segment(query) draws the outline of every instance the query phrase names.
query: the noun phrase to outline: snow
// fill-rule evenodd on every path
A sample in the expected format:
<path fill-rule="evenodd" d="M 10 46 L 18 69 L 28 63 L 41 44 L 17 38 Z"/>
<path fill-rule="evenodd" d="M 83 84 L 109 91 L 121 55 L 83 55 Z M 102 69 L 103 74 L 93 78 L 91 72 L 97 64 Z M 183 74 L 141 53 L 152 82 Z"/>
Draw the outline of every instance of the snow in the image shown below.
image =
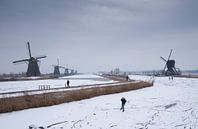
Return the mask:
<path fill-rule="evenodd" d="M 198 129 L 198 79 L 186 78 L 174 78 L 174 80 L 169 80 L 168 77 L 156 77 L 155 80 L 154 86 L 152 87 L 126 92 L 124 93 L 108 95 L 96 97 L 89 99 L 52 106 L 25 110 L 8 113 L 4 113 L 0 114 L 0 128 L 5 129 L 27 129 L 31 125 L 37 127 L 42 126 L 49 129 L 185 129 Z M 120 111 L 121 102 L 120 99 L 124 96 L 127 100 L 125 107 L 125 112 Z M 152 77 L 147 76 L 143 76 L 131 75 L 130 78 L 132 79 L 136 78 L 138 80 L 148 80 Z"/>
<path fill-rule="evenodd" d="M 20 81 L 16 81 L 0 82 L 0 93 L 14 92 L 19 91 L 33 90 L 37 90 L 39 89 L 39 85 L 49 85 L 51 89 L 52 88 L 56 88 L 65 87 L 65 85 L 68 79 L 70 80 L 70 87 L 72 87 L 84 85 L 101 84 L 107 83 L 111 83 L 116 82 L 112 80 L 108 80 L 100 76 L 95 75 L 91 74 L 84 74 L 80 75 L 68 76 L 57 79 L 39 80 Z"/>
<path fill-rule="evenodd" d="M 154 77 L 152 76 L 146 76 L 140 75 L 142 76 L 138 75 L 129 75 L 129 78 L 132 80 L 147 81 L 150 82 L 154 80 Z"/>

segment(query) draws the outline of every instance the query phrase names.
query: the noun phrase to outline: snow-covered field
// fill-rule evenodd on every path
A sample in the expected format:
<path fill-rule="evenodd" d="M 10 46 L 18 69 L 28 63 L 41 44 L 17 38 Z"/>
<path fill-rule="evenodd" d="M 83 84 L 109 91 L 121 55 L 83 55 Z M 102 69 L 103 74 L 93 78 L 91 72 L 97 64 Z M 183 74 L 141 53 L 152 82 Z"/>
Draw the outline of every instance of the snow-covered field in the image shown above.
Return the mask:
<path fill-rule="evenodd" d="M 96 75 L 90 74 L 83 74 L 81 75 L 76 75 L 64 77 L 62 77 L 58 79 L 39 80 L 27 81 L 14 81 L 4 82 L 0 82 L 0 93 L 13 92 L 18 91 L 33 90 L 37 90 L 39 89 L 39 85 L 49 85 L 51 89 L 52 88 L 56 88 L 65 87 L 65 85 L 68 79 L 70 80 L 70 87 L 73 87 L 83 85 L 101 84 L 108 83 L 112 83 L 116 81 L 114 81 L 105 79 L 105 78 Z"/>
<path fill-rule="evenodd" d="M 170 80 L 166 77 L 159 77 L 155 78 L 155 82 L 153 87 L 146 88 L 142 89 L 118 94 L 107 95 L 85 100 L 74 102 L 62 104 L 54 106 L 30 109 L 26 110 L 0 114 L 0 129 L 28 129 L 30 125 L 35 126 L 43 126 L 44 128 L 55 129 L 198 129 L 198 79 L 182 78 L 174 78 L 174 80 Z M 125 107 L 125 112 L 120 112 L 121 100 L 120 102 L 121 97 L 125 97 L 127 100 Z M 150 80 L 150 77 L 136 76 L 131 75 L 130 77 L 131 79 L 146 80 Z"/>

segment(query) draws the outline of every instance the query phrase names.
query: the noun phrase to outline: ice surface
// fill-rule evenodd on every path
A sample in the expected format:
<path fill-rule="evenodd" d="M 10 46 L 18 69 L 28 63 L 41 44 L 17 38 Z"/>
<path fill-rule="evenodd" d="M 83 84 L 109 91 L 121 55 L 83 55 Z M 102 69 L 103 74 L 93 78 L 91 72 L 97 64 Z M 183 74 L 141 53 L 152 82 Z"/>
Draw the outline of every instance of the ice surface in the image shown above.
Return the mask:
<path fill-rule="evenodd" d="M 123 93 L 102 96 L 75 102 L 66 103 L 54 106 L 30 109 L 26 110 L 0 114 L 0 128 L 5 129 L 28 129 L 30 125 L 37 127 L 41 126 L 45 128 L 54 129 L 198 129 L 198 79 L 182 78 L 174 78 L 174 80 L 169 80 L 168 77 L 158 77 L 154 78 L 155 82 L 153 87 L 146 88 Z M 127 100 L 125 107 L 125 112 L 120 111 L 121 101 L 120 102 L 121 97 L 125 97 Z M 150 79 L 150 77 L 136 76 L 132 75 L 134 76 L 130 76 L 131 79 L 145 80 L 146 78 Z"/>

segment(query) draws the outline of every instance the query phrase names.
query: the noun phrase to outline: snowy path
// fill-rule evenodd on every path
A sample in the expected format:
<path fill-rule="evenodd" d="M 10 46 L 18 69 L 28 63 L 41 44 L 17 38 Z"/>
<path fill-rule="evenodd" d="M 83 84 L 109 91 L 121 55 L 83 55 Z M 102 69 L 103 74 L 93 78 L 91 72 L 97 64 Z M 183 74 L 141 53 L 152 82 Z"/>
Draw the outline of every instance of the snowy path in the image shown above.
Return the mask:
<path fill-rule="evenodd" d="M 16 81 L 0 82 L 0 94 L 12 92 L 17 92 L 35 90 L 39 90 L 39 86 L 42 85 L 47 85 L 51 87 L 49 88 L 60 88 L 65 87 L 65 85 L 68 79 L 70 80 L 70 87 L 74 87 L 84 85 L 102 84 L 104 84 L 113 83 L 117 81 L 109 80 L 107 79 L 96 75 L 88 74 L 83 74 L 81 75 L 77 75 L 62 77 L 58 79 L 54 79 L 40 80 L 36 80 L 20 81 Z"/>
<path fill-rule="evenodd" d="M 5 129 L 28 129 L 29 125 L 42 126 L 45 128 L 52 129 L 198 129 L 198 79 L 194 79 L 176 78 L 172 81 L 165 77 L 161 78 L 156 78 L 155 81 L 154 87 L 151 87 L 124 93 L 108 95 L 80 101 L 62 104 L 54 106 L 39 108 L 31 109 L 9 113 L 0 114 L 0 128 Z M 120 98 L 124 96 L 127 100 L 125 113 L 119 110 L 120 106 Z M 133 80 L 134 78 L 147 79 L 144 77 L 136 76 L 130 76 Z"/>

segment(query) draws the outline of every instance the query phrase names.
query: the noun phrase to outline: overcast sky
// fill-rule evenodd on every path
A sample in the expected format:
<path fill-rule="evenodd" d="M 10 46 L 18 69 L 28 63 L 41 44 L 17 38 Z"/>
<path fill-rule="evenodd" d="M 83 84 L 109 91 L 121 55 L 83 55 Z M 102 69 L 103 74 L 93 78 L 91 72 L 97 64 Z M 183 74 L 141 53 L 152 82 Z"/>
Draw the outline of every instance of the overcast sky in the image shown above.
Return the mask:
<path fill-rule="evenodd" d="M 47 58 L 41 60 L 40 67 L 41 73 L 48 73 L 53 72 L 52 64 L 56 64 L 58 57 L 60 61 L 60 65 L 67 66 L 77 69 L 81 72 L 93 72 L 113 69 L 118 67 L 122 70 L 129 70 L 133 71 L 140 70 L 147 70 L 162 69 L 165 63 L 160 59 L 160 55 L 167 59 L 170 49 L 174 49 L 171 58 L 176 60 L 176 67 L 183 69 L 198 69 L 198 15 L 197 0 L 0 0 L 0 56 L 1 62 L 0 73 L 21 72 L 26 72 L 27 68 L 27 64 L 23 63 L 13 64 L 12 61 L 20 59 L 28 58 L 28 52 L 26 43 L 29 41 L 31 45 L 32 55 L 36 57 L 45 54 Z"/>

